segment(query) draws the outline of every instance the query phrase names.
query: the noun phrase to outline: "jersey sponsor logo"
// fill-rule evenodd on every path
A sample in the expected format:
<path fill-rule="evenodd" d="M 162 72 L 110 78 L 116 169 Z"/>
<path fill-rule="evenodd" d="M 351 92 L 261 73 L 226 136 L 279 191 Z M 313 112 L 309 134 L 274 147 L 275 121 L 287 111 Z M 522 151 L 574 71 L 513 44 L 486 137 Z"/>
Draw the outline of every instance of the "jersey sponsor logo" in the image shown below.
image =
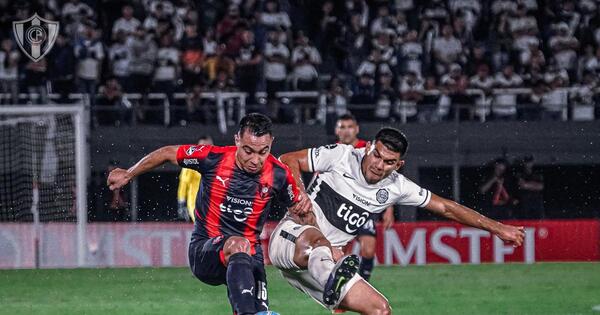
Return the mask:
<path fill-rule="evenodd" d="M 186 151 L 186 155 L 190 156 L 193 155 L 195 151 L 201 152 L 204 147 L 205 146 L 190 146 Z"/>
<path fill-rule="evenodd" d="M 251 214 L 253 210 L 252 207 L 246 207 L 242 209 L 236 209 L 231 207 L 233 206 L 229 205 L 224 205 L 222 202 L 219 206 L 221 212 L 226 213 L 233 214 L 233 217 L 235 221 L 240 222 L 245 222 L 250 214 Z"/>
<path fill-rule="evenodd" d="M 367 200 L 353 193 L 353 198 L 357 201 L 365 205 L 366 206 L 371 206 L 371 203 Z"/>
<path fill-rule="evenodd" d="M 337 229 L 346 233 L 353 235 L 358 235 L 358 228 L 364 224 L 369 218 L 371 214 L 362 203 L 356 202 L 348 199 L 332 188 L 325 181 L 319 181 L 318 184 L 314 184 L 309 188 L 311 197 L 315 194 L 314 201 L 322 211 L 327 221 Z"/>
<path fill-rule="evenodd" d="M 217 181 L 218 180 L 222 183 L 223 187 L 226 187 L 226 183 L 229 179 L 230 178 L 225 178 L 225 179 L 218 175 L 216 177 Z"/>
<path fill-rule="evenodd" d="M 230 203 L 238 204 L 240 205 L 252 207 L 253 206 L 253 202 L 248 200 L 236 197 L 228 196 L 226 196 L 226 200 Z"/>
<path fill-rule="evenodd" d="M 330 150 L 335 148 L 339 145 L 335 144 L 331 144 L 323 146 L 327 149 L 331 149 Z"/>
<path fill-rule="evenodd" d="M 348 206 L 344 203 L 340 205 L 340 206 L 336 212 L 336 214 L 339 218 L 343 219 L 346 223 L 345 227 L 345 231 L 350 234 L 354 234 L 358 229 L 360 227 L 366 223 L 370 215 L 369 212 L 365 212 L 359 213 L 353 211 L 353 206 L 351 205 Z"/>
<path fill-rule="evenodd" d="M 295 199 L 295 195 L 294 193 L 292 184 L 288 184 L 287 189 L 288 196 L 291 202 L 292 201 Z"/>
<path fill-rule="evenodd" d="M 183 162 L 184 165 L 198 165 L 199 163 L 198 159 L 184 159 Z"/>
<path fill-rule="evenodd" d="M 383 189 L 379 189 L 376 194 L 376 199 L 380 204 L 384 204 L 389 198 L 389 193 L 387 190 Z"/>

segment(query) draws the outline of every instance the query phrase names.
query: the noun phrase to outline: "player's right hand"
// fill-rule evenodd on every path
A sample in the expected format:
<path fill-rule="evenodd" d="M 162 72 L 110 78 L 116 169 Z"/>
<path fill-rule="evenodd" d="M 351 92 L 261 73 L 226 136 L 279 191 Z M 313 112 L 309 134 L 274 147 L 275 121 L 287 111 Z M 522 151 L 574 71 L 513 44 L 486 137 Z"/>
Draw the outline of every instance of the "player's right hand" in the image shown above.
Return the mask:
<path fill-rule="evenodd" d="M 521 246 L 524 240 L 525 235 L 525 231 L 523 226 L 518 227 L 510 225 L 505 225 L 503 224 L 500 230 L 496 235 L 505 242 L 509 243 L 515 247 Z"/>
<path fill-rule="evenodd" d="M 115 168 L 117 169 L 112 170 L 109 175 L 107 179 L 107 185 L 111 191 L 112 190 L 118 189 L 126 185 L 131 179 L 131 175 L 127 170 L 119 168 Z"/>
<path fill-rule="evenodd" d="M 289 211 L 294 214 L 300 215 L 300 216 L 304 215 L 309 212 L 312 211 L 312 204 L 310 199 L 306 192 L 300 192 L 299 196 L 298 197 L 298 202 L 289 208 Z"/>

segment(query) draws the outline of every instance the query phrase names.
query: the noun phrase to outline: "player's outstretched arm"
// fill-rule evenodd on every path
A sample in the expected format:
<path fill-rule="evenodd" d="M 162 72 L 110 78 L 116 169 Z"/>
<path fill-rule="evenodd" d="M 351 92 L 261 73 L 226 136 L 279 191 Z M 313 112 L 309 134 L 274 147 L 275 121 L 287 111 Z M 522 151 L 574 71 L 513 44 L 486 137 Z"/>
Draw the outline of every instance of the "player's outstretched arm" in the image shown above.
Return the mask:
<path fill-rule="evenodd" d="M 477 228 L 486 230 L 496 235 L 502 240 L 511 244 L 514 246 L 521 246 L 525 235 L 523 227 L 518 227 L 507 225 L 489 218 L 479 213 L 474 210 L 464 206 L 451 200 L 445 199 L 432 193 L 431 201 L 424 207 L 429 211 L 466 225 Z"/>
<path fill-rule="evenodd" d="M 179 146 L 175 145 L 173 146 L 165 146 L 158 149 L 145 156 L 133 166 L 126 170 L 119 168 L 114 169 L 109 175 L 107 179 L 107 186 L 112 190 L 120 188 L 127 184 L 132 179 L 137 176 L 157 167 L 168 161 L 178 166 L 177 159 L 177 151 Z"/>

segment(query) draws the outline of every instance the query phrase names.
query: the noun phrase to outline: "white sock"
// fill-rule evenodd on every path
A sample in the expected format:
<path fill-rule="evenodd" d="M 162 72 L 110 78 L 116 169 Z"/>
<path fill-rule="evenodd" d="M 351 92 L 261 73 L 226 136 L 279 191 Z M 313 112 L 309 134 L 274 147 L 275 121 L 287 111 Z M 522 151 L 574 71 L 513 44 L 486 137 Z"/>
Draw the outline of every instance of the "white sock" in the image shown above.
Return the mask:
<path fill-rule="evenodd" d="M 329 277 L 335 266 L 332 256 L 331 250 L 326 246 L 320 246 L 312 250 L 313 251 L 309 254 L 308 265 L 308 270 L 311 275 L 317 282 L 324 287 Z"/>

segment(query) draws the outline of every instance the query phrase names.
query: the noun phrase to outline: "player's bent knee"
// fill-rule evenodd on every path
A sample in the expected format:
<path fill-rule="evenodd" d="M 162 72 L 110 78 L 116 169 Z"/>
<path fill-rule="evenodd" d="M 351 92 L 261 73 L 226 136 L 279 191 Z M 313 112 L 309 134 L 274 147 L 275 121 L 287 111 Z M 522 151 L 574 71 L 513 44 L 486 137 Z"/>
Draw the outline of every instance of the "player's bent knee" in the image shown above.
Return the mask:
<path fill-rule="evenodd" d="M 383 301 L 379 301 L 376 306 L 374 310 L 373 315 L 388 315 L 392 314 L 391 308 L 388 301 L 384 299 Z"/>
<path fill-rule="evenodd" d="M 224 248 L 224 252 L 226 256 L 228 256 L 237 253 L 249 253 L 250 251 L 251 245 L 249 241 L 245 238 L 244 237 L 232 236 L 226 242 Z"/>

